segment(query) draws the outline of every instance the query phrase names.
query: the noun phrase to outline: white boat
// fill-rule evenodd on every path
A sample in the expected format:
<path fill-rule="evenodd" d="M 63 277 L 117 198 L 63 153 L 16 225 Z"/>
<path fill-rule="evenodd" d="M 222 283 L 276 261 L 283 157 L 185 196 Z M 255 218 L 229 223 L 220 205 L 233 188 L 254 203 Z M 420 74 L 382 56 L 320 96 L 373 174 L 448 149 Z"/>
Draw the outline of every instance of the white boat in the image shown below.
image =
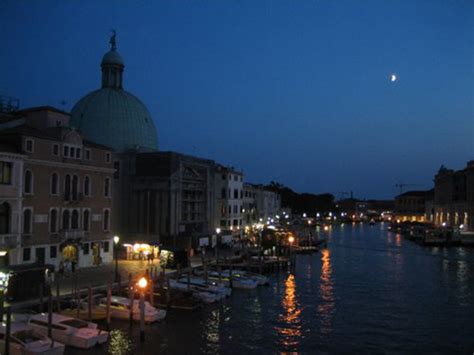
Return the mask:
<path fill-rule="evenodd" d="M 238 272 L 257 281 L 258 285 L 267 285 L 269 284 L 269 280 L 268 277 L 264 276 L 264 275 L 247 271 L 238 270 Z"/>
<path fill-rule="evenodd" d="M 214 292 L 223 295 L 224 297 L 228 296 L 227 297 L 231 295 L 231 289 L 222 283 L 212 280 L 208 280 L 207 284 L 204 279 L 199 277 L 190 277 L 189 280 L 190 284 L 194 286 L 198 286 L 203 287 L 210 291 L 210 292 Z M 186 284 L 188 283 L 188 277 L 182 277 L 177 281 Z"/>
<path fill-rule="evenodd" d="M 36 354 L 49 355 L 63 355 L 65 346 L 62 343 L 55 341 L 39 333 L 35 330 L 29 327 L 26 323 L 12 322 L 10 332 L 10 355 L 32 355 Z M 6 325 L 4 323 L 0 325 L 0 350 L 3 350 L 5 346 Z"/>
<path fill-rule="evenodd" d="M 126 298 L 127 297 L 112 296 L 110 306 L 110 313 L 112 318 L 128 320 L 130 316 L 130 299 Z M 166 310 L 158 309 L 151 305 L 148 301 L 144 301 L 145 309 L 144 315 L 146 323 L 150 323 L 162 320 L 166 317 Z M 132 307 L 132 314 L 133 320 L 138 321 L 140 320 L 140 301 L 134 299 Z M 99 307 L 105 309 L 106 309 L 107 305 L 107 298 L 106 297 L 99 299 Z"/>
<path fill-rule="evenodd" d="M 241 289 L 255 289 L 258 285 L 257 281 L 245 276 L 239 272 L 232 272 L 232 284 L 230 278 L 230 271 L 226 270 L 221 272 L 220 280 L 225 286 L 230 287 Z M 214 271 L 210 271 L 208 274 L 208 278 L 213 281 L 219 281 L 219 272 Z M 196 275 L 200 276 L 204 275 L 204 271 L 195 271 Z"/>
<path fill-rule="evenodd" d="M 223 296 L 214 292 L 207 291 L 203 288 L 199 286 L 194 286 L 190 285 L 189 289 L 192 293 L 195 298 L 207 304 L 213 303 L 221 299 Z M 170 288 L 185 291 L 189 290 L 187 284 L 182 283 L 175 280 L 170 279 Z"/>
<path fill-rule="evenodd" d="M 459 237 L 461 245 L 470 246 L 474 246 L 474 232 L 470 231 L 472 232 L 461 232 L 459 235 Z"/>
<path fill-rule="evenodd" d="M 108 338 L 108 332 L 97 329 L 97 324 L 54 313 L 52 315 L 52 336 L 53 340 L 58 341 L 66 345 L 80 348 L 87 349 L 106 342 Z M 35 315 L 32 315 L 27 323 L 29 327 L 37 331 L 45 337 L 48 333 L 48 314 L 43 313 Z"/>

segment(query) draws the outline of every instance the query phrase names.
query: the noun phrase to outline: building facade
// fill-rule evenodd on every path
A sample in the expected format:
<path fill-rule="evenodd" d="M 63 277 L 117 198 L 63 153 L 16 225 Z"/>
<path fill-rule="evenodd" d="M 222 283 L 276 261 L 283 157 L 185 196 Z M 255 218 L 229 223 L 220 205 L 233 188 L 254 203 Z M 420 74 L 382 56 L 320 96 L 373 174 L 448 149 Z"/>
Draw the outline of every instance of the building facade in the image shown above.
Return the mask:
<path fill-rule="evenodd" d="M 243 173 L 232 168 L 221 165 L 216 165 L 214 175 L 214 182 L 215 190 L 214 194 L 215 198 L 215 204 L 214 225 L 215 229 L 228 230 L 232 231 L 237 234 L 242 229 L 242 219 L 244 192 L 243 183 Z"/>
<path fill-rule="evenodd" d="M 244 227 L 250 227 L 259 222 L 259 216 L 257 206 L 257 197 L 259 190 L 257 186 L 248 183 L 244 183 L 243 186 L 244 193 L 243 202 L 243 208 L 242 213 L 243 223 Z"/>
<path fill-rule="evenodd" d="M 0 121 L 1 159 L 0 163 L 3 167 L 3 175 L 7 177 L 0 186 L 0 203 L 3 207 L 3 233 L 14 236 L 15 246 L 9 242 L 8 255 L 8 264 L 48 263 L 58 266 L 61 261 L 70 261 L 79 267 L 97 265 L 110 262 L 112 258 L 111 229 L 112 207 L 112 152 L 110 148 L 85 140 L 80 133 L 69 127 L 69 114 L 51 107 L 39 107 L 17 112 L 13 115 L 4 116 Z M 12 172 L 8 180 L 8 170 Z"/>
<path fill-rule="evenodd" d="M 396 220 L 403 222 L 407 221 L 414 222 L 426 222 L 427 220 L 425 212 L 426 212 L 426 201 L 430 199 L 430 196 L 432 193 L 431 189 L 427 191 L 409 191 L 399 195 L 395 197 L 395 211 L 394 211 Z"/>
<path fill-rule="evenodd" d="M 259 219 L 265 220 L 269 218 L 274 218 L 277 214 L 281 213 L 281 196 L 277 193 L 268 189 L 266 189 L 264 185 L 254 185 L 256 192 L 256 196 L 255 201 Z"/>
<path fill-rule="evenodd" d="M 16 148 L 6 144 L 0 144 L 0 268 L 16 262 L 19 258 L 21 241 L 23 189 L 23 178 L 24 161 L 26 156 L 18 152 Z"/>
<path fill-rule="evenodd" d="M 434 178 L 435 184 L 433 210 L 433 222 L 437 225 L 441 225 L 459 228 L 465 231 L 474 231 L 474 160 L 469 161 L 464 169 L 456 171 L 442 166 Z"/>
<path fill-rule="evenodd" d="M 116 175 L 116 204 L 117 208 L 116 221 L 117 230 L 125 242 L 133 243 L 138 242 L 144 243 L 182 246 L 189 245 L 192 239 L 204 235 L 208 235 L 213 231 L 214 215 L 214 162 L 210 160 L 194 157 L 174 152 L 152 152 L 148 153 L 129 152 L 118 155 L 120 166 Z"/>

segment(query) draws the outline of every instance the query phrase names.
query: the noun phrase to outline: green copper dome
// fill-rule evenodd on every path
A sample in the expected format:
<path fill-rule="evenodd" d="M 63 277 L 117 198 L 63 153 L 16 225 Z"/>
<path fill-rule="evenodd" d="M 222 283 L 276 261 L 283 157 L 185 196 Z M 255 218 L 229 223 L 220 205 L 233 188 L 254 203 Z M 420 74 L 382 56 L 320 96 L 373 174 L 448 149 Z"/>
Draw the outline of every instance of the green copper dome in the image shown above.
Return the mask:
<path fill-rule="evenodd" d="M 158 150 L 158 141 L 155 127 L 150 114 L 145 106 L 133 95 L 122 89 L 110 88 L 106 87 L 92 92 L 81 99 L 73 108 L 71 114 L 71 125 L 81 131 L 87 139 L 111 147 L 120 152 L 131 149 Z"/>
<path fill-rule="evenodd" d="M 110 147 L 119 152 L 132 149 L 145 150 L 145 151 L 158 150 L 158 141 L 156 128 L 149 112 L 145 106 L 139 99 L 122 88 L 122 81 L 124 65 L 122 58 L 116 50 L 115 32 L 110 41 L 112 46 L 110 51 L 105 54 L 101 62 L 102 74 L 102 88 L 90 93 L 78 101 L 71 111 L 71 126 L 80 130 L 87 139 Z"/>

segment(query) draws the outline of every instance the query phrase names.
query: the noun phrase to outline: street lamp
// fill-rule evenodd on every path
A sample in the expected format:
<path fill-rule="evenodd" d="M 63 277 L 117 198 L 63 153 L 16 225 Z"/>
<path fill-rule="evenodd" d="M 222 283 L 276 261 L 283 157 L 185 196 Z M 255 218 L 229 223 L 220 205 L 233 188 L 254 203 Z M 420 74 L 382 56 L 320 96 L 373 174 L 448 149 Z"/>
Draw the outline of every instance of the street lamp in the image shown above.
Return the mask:
<path fill-rule="evenodd" d="M 145 341 L 144 325 L 145 321 L 145 301 L 144 303 L 146 289 L 148 285 L 148 281 L 146 277 L 141 277 L 138 282 L 137 285 L 140 291 L 140 304 L 139 302 L 140 310 L 140 341 L 143 342 Z M 153 290 L 150 291 L 153 292 Z"/>
<path fill-rule="evenodd" d="M 219 236 L 221 232 L 221 228 L 216 228 L 216 239 L 215 252 L 216 264 L 220 263 L 219 262 L 218 248 L 219 244 Z"/>
<path fill-rule="evenodd" d="M 119 236 L 115 235 L 113 238 L 114 244 L 114 250 L 115 268 L 115 282 L 119 282 L 118 265 L 118 244 L 120 239 Z"/>

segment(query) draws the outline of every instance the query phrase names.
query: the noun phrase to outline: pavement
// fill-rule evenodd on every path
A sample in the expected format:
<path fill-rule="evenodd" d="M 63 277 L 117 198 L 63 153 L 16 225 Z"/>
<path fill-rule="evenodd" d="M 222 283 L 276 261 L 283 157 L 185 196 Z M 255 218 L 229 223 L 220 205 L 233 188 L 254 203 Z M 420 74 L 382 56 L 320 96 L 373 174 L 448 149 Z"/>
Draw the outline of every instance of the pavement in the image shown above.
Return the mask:
<path fill-rule="evenodd" d="M 84 290 L 90 287 L 104 288 L 110 283 L 115 282 L 115 262 L 104 265 L 77 269 L 74 273 L 63 275 L 56 275 L 56 279 L 52 286 L 52 292 L 53 296 L 57 296 L 57 286 L 59 283 L 59 292 L 61 296 L 74 294 L 76 290 Z M 158 260 L 151 261 L 141 260 L 118 260 L 118 271 L 121 282 L 124 286 L 128 281 L 130 273 L 135 281 L 141 276 L 146 274 L 147 269 L 161 274 L 162 270 Z M 27 301 L 14 302 L 10 305 L 16 308 L 25 308 L 33 304 L 38 304 L 38 299 L 27 300 Z M 190 259 L 191 268 L 202 266 L 202 259 L 201 255 L 196 255 Z M 205 255 L 208 263 L 215 261 L 214 254 Z M 223 253 L 219 253 L 220 258 L 232 255 L 232 251 L 227 251 Z M 165 269 L 165 274 L 170 275 L 177 271 L 173 269 Z"/>
<path fill-rule="evenodd" d="M 82 289 L 89 287 L 103 286 L 115 281 L 115 263 L 93 267 L 81 268 L 68 275 L 60 276 L 55 280 L 59 282 L 60 288 L 60 295 L 64 295 L 73 293 L 75 288 Z M 122 283 L 128 282 L 130 272 L 134 279 L 146 274 L 146 270 L 152 270 L 161 273 L 162 269 L 158 260 L 155 259 L 152 263 L 144 260 L 118 260 L 118 272 Z M 202 266 L 202 259 L 200 255 L 191 257 L 191 267 L 197 267 Z M 165 269 L 165 274 L 171 274 L 177 271 L 173 269 Z M 211 255 L 207 255 L 208 262 L 214 260 Z M 54 289 L 52 294 L 56 295 L 56 289 Z"/>

